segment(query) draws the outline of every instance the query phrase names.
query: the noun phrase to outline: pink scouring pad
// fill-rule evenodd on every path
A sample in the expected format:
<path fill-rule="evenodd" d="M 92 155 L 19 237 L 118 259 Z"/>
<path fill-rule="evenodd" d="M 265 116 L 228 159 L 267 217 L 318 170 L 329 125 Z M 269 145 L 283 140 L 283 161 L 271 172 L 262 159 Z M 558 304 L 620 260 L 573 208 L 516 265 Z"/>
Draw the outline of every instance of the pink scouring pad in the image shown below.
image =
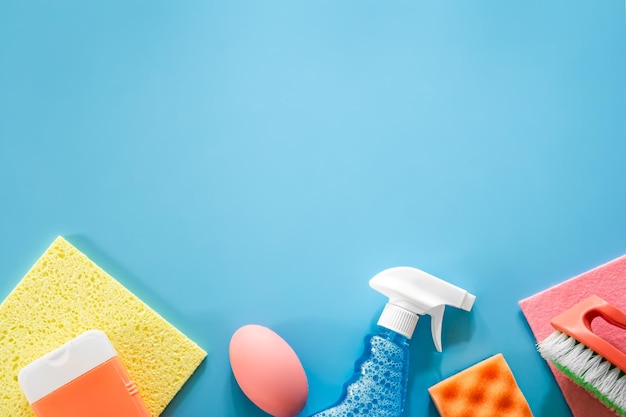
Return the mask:
<path fill-rule="evenodd" d="M 583 300 L 593 295 L 597 295 L 622 310 L 626 310 L 626 255 L 518 302 L 529 324 L 537 342 L 541 342 L 555 330 L 550 324 L 551 319 Z M 553 366 L 549 364 L 557 382 L 572 412 L 574 417 L 615 417 L 615 413 L 601 403 L 584 389 L 573 382 Z M 621 350 L 626 352 L 626 332 L 620 330 L 615 332 L 615 327 L 608 324 L 602 320 L 595 320 L 593 324 L 594 332 Z"/>

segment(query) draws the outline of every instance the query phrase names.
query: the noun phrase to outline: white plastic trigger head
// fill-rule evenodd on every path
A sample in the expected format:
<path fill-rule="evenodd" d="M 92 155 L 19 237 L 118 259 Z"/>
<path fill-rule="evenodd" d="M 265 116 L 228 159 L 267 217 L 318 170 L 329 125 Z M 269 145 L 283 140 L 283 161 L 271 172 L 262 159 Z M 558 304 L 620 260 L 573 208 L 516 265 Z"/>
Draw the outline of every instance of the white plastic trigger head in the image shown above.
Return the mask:
<path fill-rule="evenodd" d="M 474 303 L 476 297 L 467 291 L 443 280 L 418 269 L 410 267 L 395 267 L 383 271 L 374 276 L 370 281 L 370 286 L 379 292 L 387 296 L 389 300 L 377 324 L 403 335 L 411 339 L 419 315 L 427 314 L 431 316 L 431 329 L 433 341 L 438 352 L 442 352 L 442 327 L 444 311 L 446 305 L 470 311 Z"/>

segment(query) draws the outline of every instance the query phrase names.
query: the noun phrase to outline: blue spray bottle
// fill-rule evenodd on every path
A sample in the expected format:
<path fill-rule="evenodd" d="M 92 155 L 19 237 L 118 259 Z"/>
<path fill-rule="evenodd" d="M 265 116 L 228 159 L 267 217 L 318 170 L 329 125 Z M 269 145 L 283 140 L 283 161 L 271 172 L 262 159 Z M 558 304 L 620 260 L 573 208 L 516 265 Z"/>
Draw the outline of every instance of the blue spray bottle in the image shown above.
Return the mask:
<path fill-rule="evenodd" d="M 409 351 L 408 343 L 418 322 L 419 315 L 427 314 L 431 316 L 431 332 L 436 349 L 441 352 L 441 333 L 445 304 L 468 311 L 472 308 L 476 296 L 460 288 L 415 268 L 405 267 L 396 267 L 381 272 L 370 280 L 370 286 L 390 298 L 378 321 L 378 330 L 367 336 L 363 354 L 356 363 L 354 375 L 344 385 L 342 394 L 338 402 L 329 408 L 314 414 L 310 417 L 351 417 L 360 416 L 383 417 L 401 417 L 404 407 L 408 376 Z"/>

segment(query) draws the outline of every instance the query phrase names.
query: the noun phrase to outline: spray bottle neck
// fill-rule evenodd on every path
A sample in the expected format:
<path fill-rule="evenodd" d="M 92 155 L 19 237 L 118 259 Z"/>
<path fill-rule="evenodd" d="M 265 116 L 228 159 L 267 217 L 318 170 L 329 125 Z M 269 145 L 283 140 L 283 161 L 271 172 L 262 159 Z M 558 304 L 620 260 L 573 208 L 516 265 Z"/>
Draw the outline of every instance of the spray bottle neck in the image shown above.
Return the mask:
<path fill-rule="evenodd" d="M 411 339 L 419 318 L 419 316 L 408 310 L 393 304 L 387 303 L 377 323 L 380 326 L 386 328 L 404 336 L 408 339 Z"/>

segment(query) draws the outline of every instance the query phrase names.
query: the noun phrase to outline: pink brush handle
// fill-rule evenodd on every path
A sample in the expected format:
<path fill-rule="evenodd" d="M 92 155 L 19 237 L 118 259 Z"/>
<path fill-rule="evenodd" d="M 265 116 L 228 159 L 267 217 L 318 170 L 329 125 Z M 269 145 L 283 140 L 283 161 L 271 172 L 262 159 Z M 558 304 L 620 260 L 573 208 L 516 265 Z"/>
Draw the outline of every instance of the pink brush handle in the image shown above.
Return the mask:
<path fill-rule="evenodd" d="M 572 307 L 551 320 L 551 323 L 554 328 L 570 336 L 582 343 L 607 360 L 624 372 L 626 372 L 626 354 L 605 340 L 593 333 L 591 327 L 591 323 L 595 318 L 600 317 L 604 318 L 607 322 L 620 328 L 626 329 L 626 314 L 601 298 L 595 295 L 593 295 Z"/>

